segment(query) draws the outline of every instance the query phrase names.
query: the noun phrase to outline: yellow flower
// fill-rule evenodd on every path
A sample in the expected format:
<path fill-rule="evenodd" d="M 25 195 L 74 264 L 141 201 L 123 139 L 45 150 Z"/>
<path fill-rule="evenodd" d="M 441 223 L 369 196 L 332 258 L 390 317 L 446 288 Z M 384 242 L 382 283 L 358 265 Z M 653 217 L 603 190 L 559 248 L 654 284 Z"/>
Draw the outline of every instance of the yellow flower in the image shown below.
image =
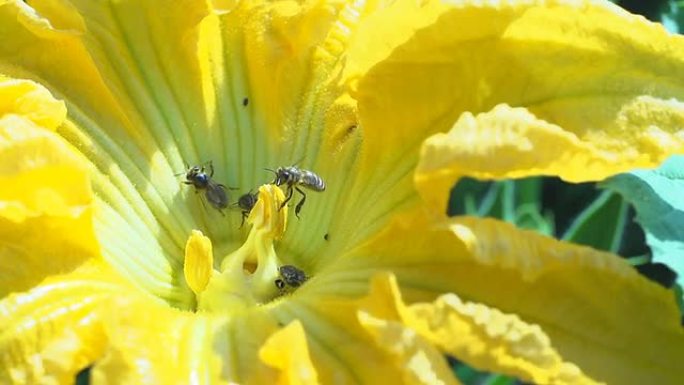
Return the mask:
<path fill-rule="evenodd" d="M 32 0 L 0 0 L 0 359 L 0 384 L 72 383 L 77 372 L 90 366 L 92 383 L 247 384 L 457 383 L 443 357 L 450 354 L 480 369 L 509 374 L 534 383 L 574 384 L 601 381 L 613 384 L 676 383 L 683 377 L 684 334 L 672 293 L 644 279 L 615 255 L 557 241 L 493 220 L 444 216 L 449 188 L 462 176 L 493 179 L 555 174 L 571 182 L 598 180 L 635 167 L 651 167 L 684 148 L 684 40 L 605 1 L 300 1 Z M 210 162 L 214 165 L 213 182 L 223 184 L 233 203 L 241 193 L 259 191 L 259 199 L 242 228 L 239 209 L 221 215 L 194 187 L 181 184 L 186 166 Z M 294 218 L 265 168 L 294 165 L 318 173 L 328 185 L 324 192 L 309 191 L 299 219 Z M 307 279 L 287 280 L 283 265 L 302 271 Z"/>

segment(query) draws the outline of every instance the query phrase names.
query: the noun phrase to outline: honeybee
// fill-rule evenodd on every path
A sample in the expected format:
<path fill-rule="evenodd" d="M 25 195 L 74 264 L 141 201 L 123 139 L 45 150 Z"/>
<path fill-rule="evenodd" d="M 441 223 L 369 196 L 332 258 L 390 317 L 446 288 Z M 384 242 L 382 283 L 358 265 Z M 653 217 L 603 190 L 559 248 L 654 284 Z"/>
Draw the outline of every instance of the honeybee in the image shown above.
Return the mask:
<path fill-rule="evenodd" d="M 287 167 L 278 167 L 275 171 L 269 170 L 275 172 L 275 179 L 272 183 L 278 186 L 287 185 L 286 198 L 281 205 L 280 209 L 286 205 L 292 197 L 295 189 L 302 195 L 302 198 L 296 206 L 295 211 L 296 216 L 299 218 L 299 213 L 306 200 L 306 194 L 298 187 L 301 186 L 314 191 L 320 192 L 324 191 L 326 187 L 324 182 L 321 177 L 311 171 L 298 168 L 294 166 Z"/>
<path fill-rule="evenodd" d="M 241 215 L 242 213 L 242 217 L 241 228 L 244 224 L 244 221 L 249 215 L 252 209 L 256 203 L 258 199 L 259 192 L 254 193 L 250 192 L 246 193 L 239 198 L 236 204 L 242 210 Z"/>
<path fill-rule="evenodd" d="M 204 165 L 200 166 L 196 165 L 191 167 L 186 171 L 184 184 L 193 185 L 197 192 L 204 190 L 205 197 L 212 207 L 218 210 L 223 215 L 225 215 L 222 210 L 228 206 L 228 196 L 226 187 L 224 185 L 217 183 L 212 180 L 214 173 L 213 165 L 210 160 L 208 163 L 209 174 L 206 173 Z"/>
<path fill-rule="evenodd" d="M 283 265 L 278 268 L 279 276 L 280 277 L 275 280 L 275 284 L 278 289 L 282 291 L 286 291 L 286 288 L 296 288 L 302 285 L 308 278 L 304 272 L 298 268 L 292 265 Z"/>

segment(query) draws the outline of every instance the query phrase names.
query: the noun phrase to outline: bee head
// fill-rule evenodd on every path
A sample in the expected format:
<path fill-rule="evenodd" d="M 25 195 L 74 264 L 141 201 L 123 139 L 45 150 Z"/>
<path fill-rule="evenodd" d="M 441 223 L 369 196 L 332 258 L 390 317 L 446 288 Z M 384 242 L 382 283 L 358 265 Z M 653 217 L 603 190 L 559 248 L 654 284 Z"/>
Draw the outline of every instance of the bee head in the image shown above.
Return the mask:
<path fill-rule="evenodd" d="M 258 198 L 258 193 L 252 193 L 251 191 L 241 196 L 238 200 L 238 206 L 243 209 L 247 210 L 251 210 L 255 204 Z"/>
<path fill-rule="evenodd" d="M 209 177 L 203 170 L 200 166 L 194 166 L 187 170 L 186 179 L 192 182 L 196 186 L 206 186 L 209 182 Z"/>
<path fill-rule="evenodd" d="M 275 184 L 279 186 L 286 183 L 289 179 L 291 174 L 288 168 L 280 167 L 278 167 L 275 172 L 276 177 L 274 183 Z"/>
<path fill-rule="evenodd" d="M 186 178 L 189 180 L 194 179 L 197 175 L 201 173 L 201 168 L 198 166 L 193 166 L 189 168 L 186 173 Z"/>

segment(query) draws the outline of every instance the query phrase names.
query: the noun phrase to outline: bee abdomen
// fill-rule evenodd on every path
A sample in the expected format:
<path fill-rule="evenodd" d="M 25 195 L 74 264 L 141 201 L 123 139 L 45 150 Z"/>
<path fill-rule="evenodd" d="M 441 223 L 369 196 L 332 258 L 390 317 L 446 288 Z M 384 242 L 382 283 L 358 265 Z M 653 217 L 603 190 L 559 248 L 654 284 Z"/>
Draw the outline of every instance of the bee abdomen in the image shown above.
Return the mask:
<path fill-rule="evenodd" d="M 326 187 L 325 183 L 321 177 L 311 171 L 303 170 L 302 181 L 302 185 L 310 189 L 317 191 L 324 191 Z"/>

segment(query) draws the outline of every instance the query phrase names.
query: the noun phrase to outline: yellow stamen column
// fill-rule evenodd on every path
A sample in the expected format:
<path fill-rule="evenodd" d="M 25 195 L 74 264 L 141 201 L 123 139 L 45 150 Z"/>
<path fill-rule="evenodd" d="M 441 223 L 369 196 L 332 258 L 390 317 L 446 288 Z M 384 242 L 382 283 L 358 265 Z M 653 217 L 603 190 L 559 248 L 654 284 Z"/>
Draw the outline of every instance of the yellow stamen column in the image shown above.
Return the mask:
<path fill-rule="evenodd" d="M 219 271 L 212 274 L 204 273 L 211 270 L 212 259 L 207 257 L 195 258 L 196 252 L 190 250 L 207 250 L 207 246 L 197 240 L 193 242 L 191 237 L 186 246 L 186 280 L 197 296 L 199 310 L 216 312 L 225 311 L 235 312 L 250 306 L 269 301 L 278 294 L 274 282 L 278 274 L 279 261 L 274 248 L 274 242 L 283 236 L 287 223 L 287 206 L 279 209 L 285 197 L 281 190 L 273 185 L 264 185 L 259 188 L 259 197 L 247 220 L 252 227 L 247 239 L 242 246 L 224 258 Z M 209 266 L 199 267 L 194 265 L 192 261 L 198 261 Z M 211 243 L 209 242 L 209 254 L 211 254 Z"/>

